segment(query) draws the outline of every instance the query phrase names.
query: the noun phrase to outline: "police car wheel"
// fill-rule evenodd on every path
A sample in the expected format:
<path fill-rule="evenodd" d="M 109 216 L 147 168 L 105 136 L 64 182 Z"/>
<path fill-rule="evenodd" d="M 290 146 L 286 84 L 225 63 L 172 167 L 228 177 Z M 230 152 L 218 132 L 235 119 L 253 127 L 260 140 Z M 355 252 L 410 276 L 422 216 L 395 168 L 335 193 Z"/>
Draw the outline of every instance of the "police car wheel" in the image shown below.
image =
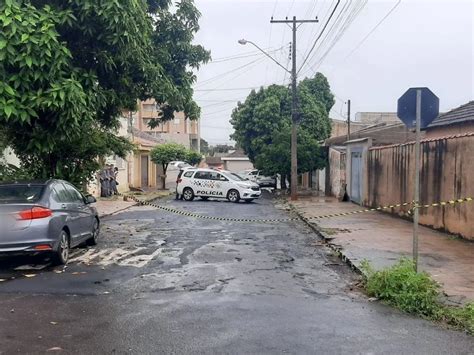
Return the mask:
<path fill-rule="evenodd" d="M 240 198 L 239 192 L 236 190 L 233 189 L 228 192 L 227 197 L 230 202 L 235 202 L 235 203 L 239 202 Z"/>
<path fill-rule="evenodd" d="M 194 198 L 194 193 L 192 189 L 190 188 L 185 188 L 183 191 L 183 196 L 184 200 L 188 201 L 192 201 Z"/>

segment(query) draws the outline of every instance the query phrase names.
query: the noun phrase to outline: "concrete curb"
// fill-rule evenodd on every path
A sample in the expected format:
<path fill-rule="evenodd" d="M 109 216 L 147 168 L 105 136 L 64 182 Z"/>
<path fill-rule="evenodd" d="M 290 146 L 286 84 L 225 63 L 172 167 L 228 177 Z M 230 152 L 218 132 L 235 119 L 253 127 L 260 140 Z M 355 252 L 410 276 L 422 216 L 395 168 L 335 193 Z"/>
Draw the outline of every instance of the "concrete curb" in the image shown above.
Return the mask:
<path fill-rule="evenodd" d="M 130 205 L 126 207 L 116 210 L 116 211 L 100 215 L 99 214 L 99 218 L 102 218 L 117 214 L 118 213 L 125 211 L 133 207 L 140 205 L 141 204 L 137 202 L 135 203 Z M 154 200 L 159 199 L 165 198 L 171 196 L 172 194 L 170 193 L 169 195 L 157 196 L 150 199 L 147 199 L 142 202 L 150 202 Z"/>
<path fill-rule="evenodd" d="M 115 214 L 118 213 L 125 211 L 130 208 L 138 205 L 138 203 L 134 203 L 136 204 L 131 204 L 131 205 L 117 210 L 113 212 L 103 214 L 99 214 L 99 217 L 102 218 L 110 216 Z"/>
<path fill-rule="evenodd" d="M 330 242 L 335 238 L 331 237 L 324 232 L 314 223 L 313 223 L 308 219 L 300 212 L 298 210 L 293 204 L 289 203 L 292 211 L 309 227 L 333 250 L 343 262 L 347 264 L 350 268 L 356 272 L 361 275 L 365 275 L 365 273 L 346 255 L 341 247 Z"/>

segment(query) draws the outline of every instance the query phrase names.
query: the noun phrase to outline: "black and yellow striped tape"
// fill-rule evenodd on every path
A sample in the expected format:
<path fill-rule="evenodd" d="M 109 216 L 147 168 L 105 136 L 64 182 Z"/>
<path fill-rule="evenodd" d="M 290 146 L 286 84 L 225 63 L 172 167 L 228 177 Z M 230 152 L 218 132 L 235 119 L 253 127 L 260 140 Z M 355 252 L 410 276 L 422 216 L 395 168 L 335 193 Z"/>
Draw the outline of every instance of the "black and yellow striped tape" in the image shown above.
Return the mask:
<path fill-rule="evenodd" d="M 279 223 L 299 220 L 299 217 L 275 219 L 257 219 L 237 218 L 210 216 L 185 211 L 156 204 L 149 201 L 142 201 L 134 196 L 129 195 L 119 194 L 120 195 L 128 198 L 136 202 L 141 205 L 147 205 L 167 212 L 189 217 L 210 220 L 236 222 L 267 223 Z M 306 218 L 312 220 L 340 217 L 364 213 L 380 211 L 401 207 L 411 206 L 409 213 L 416 208 L 423 209 L 421 208 L 440 207 L 454 205 L 474 201 L 474 198 L 468 197 L 457 199 L 444 201 L 428 204 L 417 204 L 414 202 L 408 202 L 383 206 L 372 208 L 362 209 L 353 211 L 336 213 L 310 217 Z"/>

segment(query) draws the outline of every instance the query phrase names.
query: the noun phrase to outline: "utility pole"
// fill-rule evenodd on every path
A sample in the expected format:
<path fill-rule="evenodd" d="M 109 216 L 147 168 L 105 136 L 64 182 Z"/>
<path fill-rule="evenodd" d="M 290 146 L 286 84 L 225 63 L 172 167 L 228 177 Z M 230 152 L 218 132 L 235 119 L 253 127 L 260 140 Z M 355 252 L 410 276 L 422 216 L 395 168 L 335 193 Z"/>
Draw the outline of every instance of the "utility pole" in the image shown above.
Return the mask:
<path fill-rule="evenodd" d="M 299 26 L 296 24 L 309 23 L 317 23 L 319 19 L 309 20 L 297 20 L 295 15 L 290 21 L 287 17 L 285 20 L 275 20 L 271 18 L 271 23 L 277 23 L 292 24 L 293 39 L 292 44 L 292 68 L 291 72 L 292 78 L 292 118 L 291 141 L 291 191 L 291 200 L 297 200 L 297 129 L 299 117 L 297 97 L 297 82 L 296 59 L 296 34 Z"/>
<path fill-rule="evenodd" d="M 351 106 L 351 101 L 350 98 L 347 102 L 347 136 L 347 140 L 350 140 L 351 138 L 350 124 Z"/>

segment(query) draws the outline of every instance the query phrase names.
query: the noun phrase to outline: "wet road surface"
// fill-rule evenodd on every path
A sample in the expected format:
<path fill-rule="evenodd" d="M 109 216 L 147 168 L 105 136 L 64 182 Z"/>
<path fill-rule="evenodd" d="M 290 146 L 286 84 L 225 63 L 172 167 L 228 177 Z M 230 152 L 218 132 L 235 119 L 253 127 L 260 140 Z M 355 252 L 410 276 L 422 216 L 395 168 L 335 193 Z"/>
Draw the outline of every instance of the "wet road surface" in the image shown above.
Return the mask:
<path fill-rule="evenodd" d="M 399 353 L 414 354 L 474 354 L 474 338 L 404 314 L 376 302 L 370 302 L 357 288 L 357 276 L 338 260 L 302 222 L 293 222 L 274 224 L 238 223 L 194 219 L 158 211 L 151 207 L 139 206 L 102 220 L 102 239 L 97 247 L 75 249 L 68 267 L 50 267 L 40 259 L 28 258 L 0 260 L 0 323 L 0 354 L 57 352 L 85 354 L 232 353 L 287 353 L 356 354 Z M 202 214 L 243 218 L 286 218 L 289 214 L 284 205 L 263 199 L 251 204 L 196 200 L 191 203 L 172 200 L 159 200 L 164 205 Z"/>

